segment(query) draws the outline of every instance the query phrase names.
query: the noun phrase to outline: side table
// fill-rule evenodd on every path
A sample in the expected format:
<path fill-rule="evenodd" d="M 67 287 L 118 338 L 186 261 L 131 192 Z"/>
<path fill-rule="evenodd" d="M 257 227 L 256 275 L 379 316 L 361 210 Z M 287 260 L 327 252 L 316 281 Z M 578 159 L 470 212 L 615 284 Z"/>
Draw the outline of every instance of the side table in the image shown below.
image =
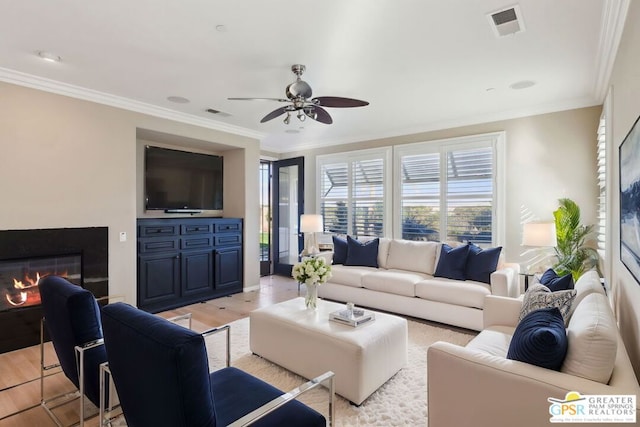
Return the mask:
<path fill-rule="evenodd" d="M 524 289 L 526 293 L 527 290 L 529 285 L 529 278 L 534 276 L 534 274 L 532 273 L 519 273 L 520 276 L 524 276 L 524 281 L 525 285 Z"/>

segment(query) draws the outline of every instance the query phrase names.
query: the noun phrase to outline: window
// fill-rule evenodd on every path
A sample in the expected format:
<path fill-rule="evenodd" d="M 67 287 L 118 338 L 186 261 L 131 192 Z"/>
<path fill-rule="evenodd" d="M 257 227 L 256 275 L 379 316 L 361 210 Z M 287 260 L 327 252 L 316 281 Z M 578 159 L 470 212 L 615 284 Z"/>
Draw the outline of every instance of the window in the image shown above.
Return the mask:
<path fill-rule="evenodd" d="M 497 185 L 499 156 L 502 157 L 504 133 L 498 133 L 400 146 L 395 149 L 395 165 L 400 172 L 396 184 L 396 203 L 399 220 L 396 225 L 396 234 L 410 240 L 444 240 L 468 241 L 480 244 L 491 245 L 501 241 L 502 231 L 495 227 L 502 212 L 498 202 L 503 199 L 499 196 L 500 189 Z"/>
<path fill-rule="evenodd" d="M 318 156 L 317 164 L 319 200 L 318 204 L 320 211 L 324 218 L 324 227 L 326 231 L 339 234 L 347 234 L 357 237 L 372 236 L 383 237 L 391 226 L 390 219 L 390 190 L 390 163 L 391 148 L 384 148 L 331 155 Z"/>
<path fill-rule="evenodd" d="M 317 204 L 319 212 L 324 216 L 325 232 L 363 237 L 370 236 L 436 241 L 445 240 L 469 241 L 486 246 L 499 244 L 504 241 L 503 196 L 504 192 L 499 165 L 504 163 L 504 132 L 466 137 L 358 151 L 321 156 L 317 157 Z M 390 161 L 392 151 L 394 162 Z"/>

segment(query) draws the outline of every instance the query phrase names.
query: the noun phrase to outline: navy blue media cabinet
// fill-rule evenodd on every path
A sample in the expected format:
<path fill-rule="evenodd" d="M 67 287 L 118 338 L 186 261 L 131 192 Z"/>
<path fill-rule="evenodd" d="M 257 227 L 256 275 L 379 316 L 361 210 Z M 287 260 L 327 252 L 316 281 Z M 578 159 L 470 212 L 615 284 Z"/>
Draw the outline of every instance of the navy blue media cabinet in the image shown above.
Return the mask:
<path fill-rule="evenodd" d="M 242 218 L 174 218 L 170 219 L 137 219 L 138 275 L 137 292 L 139 308 L 154 313 L 210 299 L 241 292 L 243 288 L 243 255 Z"/>

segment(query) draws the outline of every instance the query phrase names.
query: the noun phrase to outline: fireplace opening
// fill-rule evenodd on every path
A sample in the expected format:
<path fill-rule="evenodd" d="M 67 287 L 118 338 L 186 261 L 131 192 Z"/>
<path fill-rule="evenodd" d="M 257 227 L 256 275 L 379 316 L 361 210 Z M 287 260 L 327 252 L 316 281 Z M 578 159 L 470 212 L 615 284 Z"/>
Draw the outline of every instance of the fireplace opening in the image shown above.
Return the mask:
<path fill-rule="evenodd" d="M 40 305 L 41 301 L 38 286 L 39 280 L 49 275 L 58 275 L 79 286 L 83 286 L 82 269 L 82 254 L 70 254 L 66 255 L 42 256 L 16 259 L 0 260 L 0 312 L 20 308 Z"/>

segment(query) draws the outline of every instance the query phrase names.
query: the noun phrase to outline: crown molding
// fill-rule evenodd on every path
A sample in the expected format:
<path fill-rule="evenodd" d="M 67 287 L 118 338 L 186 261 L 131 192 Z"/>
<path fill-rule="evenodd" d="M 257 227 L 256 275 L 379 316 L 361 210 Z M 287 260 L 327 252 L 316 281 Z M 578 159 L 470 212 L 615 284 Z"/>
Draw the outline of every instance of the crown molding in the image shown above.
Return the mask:
<path fill-rule="evenodd" d="M 220 122 L 196 116 L 122 97 L 49 79 L 44 78 L 10 69 L 0 67 L 0 81 L 53 93 L 135 112 L 192 125 L 252 138 L 260 140 L 264 138 L 266 134 L 249 129 Z"/>
<path fill-rule="evenodd" d="M 630 0 L 605 0 L 603 6 L 600 35 L 596 60 L 596 79 L 594 87 L 594 95 L 597 100 L 602 103 L 608 91 L 609 83 L 617 52 L 624 28 L 624 26 L 630 4 Z"/>
<path fill-rule="evenodd" d="M 528 107 L 480 115 L 430 123 L 423 126 L 408 128 L 398 129 L 384 133 L 373 134 L 339 139 L 309 141 L 303 144 L 296 144 L 294 151 L 286 147 L 269 145 L 269 141 L 262 141 L 260 148 L 280 154 L 310 150 L 324 147 L 379 140 L 419 134 L 429 132 L 495 122 L 552 113 L 569 110 L 589 107 L 600 105 L 601 101 L 589 97 L 560 102 Z"/>

